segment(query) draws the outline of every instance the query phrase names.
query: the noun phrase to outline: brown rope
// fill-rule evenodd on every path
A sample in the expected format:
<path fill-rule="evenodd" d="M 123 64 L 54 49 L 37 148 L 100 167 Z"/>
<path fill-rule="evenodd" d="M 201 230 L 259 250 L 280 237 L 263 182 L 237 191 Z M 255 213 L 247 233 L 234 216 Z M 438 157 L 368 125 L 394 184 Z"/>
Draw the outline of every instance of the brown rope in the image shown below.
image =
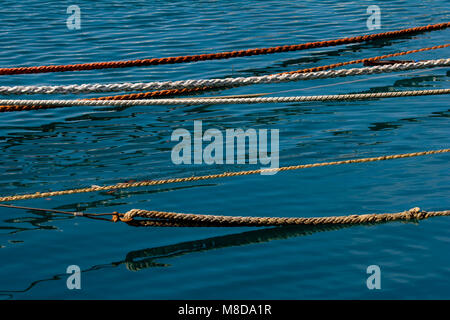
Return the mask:
<path fill-rule="evenodd" d="M 78 64 L 24 67 L 0 68 L 0 75 L 25 74 L 88 70 L 112 68 L 121 68 L 137 66 L 144 66 L 183 63 L 199 61 L 225 59 L 266 54 L 303 50 L 311 48 L 317 48 L 364 42 L 382 39 L 387 39 L 405 36 L 422 32 L 445 29 L 450 26 L 450 22 L 436 24 L 375 34 L 361 36 L 341 38 L 341 39 L 314 42 L 294 45 L 289 45 L 266 48 L 260 48 L 236 51 L 206 54 L 172 57 L 121 61 L 101 62 Z"/>
<path fill-rule="evenodd" d="M 131 100 L 155 98 L 176 96 L 194 94 L 199 94 L 208 91 L 219 90 L 222 88 L 204 86 L 205 87 L 175 89 L 155 91 L 149 92 L 128 94 L 85 99 L 81 100 Z M 322 71 L 331 69 L 342 66 L 361 63 L 375 62 L 382 59 L 420 52 L 448 47 L 450 46 L 450 44 L 440 45 L 431 47 L 412 50 L 390 54 L 369 58 L 360 59 L 351 61 L 315 67 L 293 71 L 287 72 L 279 73 L 276 75 L 285 74 L 304 73 L 311 72 Z M 10 112 L 35 110 L 60 108 L 66 106 L 51 106 L 35 105 L 31 106 L 11 105 L 2 105 L 0 108 L 0 112 Z"/>
<path fill-rule="evenodd" d="M 175 96 L 195 93 L 213 89 L 217 89 L 218 88 L 206 87 L 200 87 L 196 88 L 189 88 L 166 90 L 156 91 L 152 92 L 138 93 L 129 94 L 113 96 L 108 96 L 95 98 L 81 99 L 82 100 L 133 100 L 154 98 Z M 64 107 L 67 107 L 65 106 L 36 105 L 28 106 L 16 105 L 0 105 L 0 112 L 4 112 L 27 111 L 31 110 L 52 109 Z"/>
<path fill-rule="evenodd" d="M 449 47 L 450 44 L 444 44 L 442 45 L 412 50 L 390 54 L 383 55 L 375 57 L 361 59 L 345 62 L 338 63 L 322 66 L 315 67 L 294 71 L 279 73 L 280 74 L 288 74 L 303 73 L 312 72 L 323 71 L 331 69 L 342 66 L 354 64 L 364 63 L 376 61 L 388 58 L 400 56 L 415 53 L 432 50 Z"/>
<path fill-rule="evenodd" d="M 116 190 L 130 188 L 159 185 L 173 183 L 189 182 L 239 176 L 258 174 L 265 172 L 287 171 L 327 166 L 347 164 L 363 163 L 413 157 L 445 153 L 450 153 L 450 148 L 448 149 L 433 150 L 420 152 L 382 156 L 376 157 L 364 158 L 327 162 L 308 164 L 296 165 L 277 168 L 260 169 L 234 172 L 226 172 L 218 174 L 199 176 L 158 180 L 152 180 L 128 183 L 121 183 L 113 185 L 103 186 L 95 186 L 84 188 L 47 192 L 37 192 L 33 194 L 29 194 L 0 197 L 0 202 L 13 201 L 29 199 L 41 198 L 81 193 Z"/>
<path fill-rule="evenodd" d="M 450 44 L 445 44 L 424 48 L 406 51 L 390 54 L 367 58 L 332 64 L 287 72 L 278 73 L 273 75 L 291 74 L 300 73 L 305 73 L 312 72 L 323 71 L 343 66 L 362 63 L 372 62 L 388 58 L 411 54 L 426 51 L 439 49 L 449 47 Z M 175 96 L 189 94 L 194 93 L 198 93 L 204 91 L 217 90 L 217 87 L 209 87 L 205 87 L 201 87 L 192 89 L 180 89 L 157 91 L 138 94 L 143 96 L 129 95 L 120 95 L 98 98 L 96 99 L 103 100 L 128 100 L 129 97 L 132 97 L 129 99 L 142 99 L 155 97 L 168 96 L 166 95 Z"/>
<path fill-rule="evenodd" d="M 119 220 L 129 223 L 135 220 L 136 217 L 150 219 L 156 219 L 156 222 L 164 223 L 164 222 L 177 224 L 192 223 L 200 225 L 203 224 L 226 227 L 235 226 L 278 226 L 301 225 L 357 224 L 391 222 L 397 221 L 421 220 L 439 216 L 450 216 L 450 210 L 442 211 L 423 211 L 417 207 L 406 211 L 395 213 L 373 214 L 320 217 L 244 217 L 213 215 L 191 214 L 133 209 L 124 214 Z"/>

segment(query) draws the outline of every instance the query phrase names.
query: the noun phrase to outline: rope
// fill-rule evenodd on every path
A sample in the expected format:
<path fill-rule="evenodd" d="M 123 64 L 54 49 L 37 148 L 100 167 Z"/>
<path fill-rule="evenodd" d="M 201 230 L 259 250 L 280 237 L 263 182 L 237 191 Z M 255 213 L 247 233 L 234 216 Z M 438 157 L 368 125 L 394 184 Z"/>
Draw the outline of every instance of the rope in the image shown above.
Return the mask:
<path fill-rule="evenodd" d="M 289 166 L 277 168 L 260 169 L 234 172 L 226 172 L 217 174 L 179 178 L 175 178 L 159 180 L 152 180 L 129 183 L 119 183 L 114 185 L 100 186 L 93 186 L 84 188 L 64 190 L 63 191 L 39 192 L 32 194 L 9 196 L 0 197 L 0 202 L 13 201 L 40 198 L 82 193 L 116 190 L 123 189 L 159 185 L 173 183 L 191 182 L 195 181 L 216 179 L 220 178 L 258 174 L 265 172 L 287 171 L 327 166 L 347 164 L 362 163 L 389 160 L 406 158 L 429 155 L 435 154 L 448 153 L 450 152 L 450 148 L 448 149 L 444 149 L 393 155 L 388 155 L 376 157 L 354 159 L 338 161 L 307 164 Z"/>
<path fill-rule="evenodd" d="M 450 210 L 442 211 L 423 211 L 417 207 L 406 211 L 395 213 L 373 214 L 356 215 L 321 217 L 243 217 L 212 215 L 190 214 L 156 211 L 150 211 L 138 209 L 133 209 L 125 213 L 120 220 L 125 222 L 134 220 L 137 217 L 173 222 L 207 224 L 211 224 L 223 226 L 276 226 L 299 225 L 346 224 L 358 224 L 387 222 L 403 220 L 421 220 L 439 216 L 450 216 Z"/>
<path fill-rule="evenodd" d="M 425 48 L 417 49 L 389 54 L 368 58 L 361 59 L 321 66 L 309 68 L 293 71 L 278 73 L 279 75 L 283 74 L 304 73 L 320 71 L 328 70 L 342 66 L 361 63 L 372 62 L 388 58 L 411 54 L 411 53 L 415 53 L 432 50 L 449 47 L 450 44 L 444 44 Z M 193 93 L 198 93 L 204 91 L 209 91 L 215 88 L 210 87 L 197 87 L 195 91 L 189 92 L 183 91 L 184 89 L 178 89 L 158 91 L 143 93 L 141 95 L 147 94 L 149 96 L 136 97 L 136 99 L 141 99 L 155 96 L 159 97 L 167 95 L 171 95 L 171 96 L 188 94 Z M 96 99 L 117 100 L 128 100 L 128 96 L 133 96 L 131 95 L 119 95 L 107 97 L 99 98 Z"/>
<path fill-rule="evenodd" d="M 445 29 L 450 26 L 450 22 L 405 29 L 394 31 L 368 35 L 342 38 L 340 39 L 314 42 L 265 48 L 260 48 L 236 51 L 184 56 L 122 61 L 100 62 L 79 64 L 44 66 L 22 67 L 0 68 L 0 75 L 24 74 L 58 72 L 88 70 L 112 68 L 121 68 L 138 66 L 162 65 L 167 64 L 186 63 L 200 61 L 225 59 L 266 54 L 270 54 L 303 50 L 313 48 L 320 48 L 348 44 L 366 42 L 381 39 L 394 38 L 429 31 Z"/>
<path fill-rule="evenodd" d="M 113 96 L 100 97 L 96 98 L 82 99 L 83 100 L 91 101 L 102 100 L 130 100 L 147 99 L 158 98 L 162 96 L 168 97 L 173 96 L 202 92 L 209 89 L 210 90 L 216 88 L 201 87 L 188 89 L 186 88 L 183 89 L 165 90 L 142 93 L 136 93 L 123 95 Z M 0 112 L 4 112 L 27 111 L 32 110 L 51 109 L 63 107 L 57 105 L 53 106 L 49 105 L 0 105 Z"/>
<path fill-rule="evenodd" d="M 450 44 L 441 45 L 430 47 L 424 48 L 411 50 L 407 51 L 384 55 L 368 58 L 361 59 L 338 63 L 322 66 L 315 67 L 294 71 L 279 73 L 280 74 L 284 74 L 303 73 L 321 71 L 327 70 L 342 66 L 362 63 L 373 62 L 388 58 L 400 56 L 415 53 L 432 50 L 449 47 Z"/>
<path fill-rule="evenodd" d="M 11 105 L 0 107 L 0 110 L 5 109 L 8 111 L 19 111 L 28 106 L 37 107 L 41 106 L 48 107 L 95 106 L 143 106 L 166 105 L 184 105 L 243 104 L 272 103 L 308 102 L 317 101 L 337 101 L 366 99 L 387 98 L 411 96 L 439 95 L 446 94 L 450 94 L 450 89 L 434 89 L 432 90 L 422 90 L 406 91 L 384 92 L 348 94 L 334 95 L 303 96 L 267 97 L 242 97 L 230 98 L 226 97 L 208 98 L 153 99 L 133 100 L 98 100 L 94 101 L 90 100 L 0 100 L 0 104 Z"/>
<path fill-rule="evenodd" d="M 205 87 L 219 87 L 228 86 L 232 87 L 241 85 L 277 83 L 304 80 L 322 79 L 331 78 L 363 75 L 411 70 L 446 66 L 450 66 L 450 58 L 445 59 L 431 60 L 409 63 L 402 63 L 391 65 L 385 65 L 370 67 L 322 71 L 305 73 L 284 74 L 233 78 L 213 79 L 186 80 L 158 82 L 136 83 L 87 84 L 75 85 L 41 86 L 0 86 L 0 94 L 4 95 L 17 94 L 57 94 L 80 93 L 103 92 L 132 91 L 159 90 Z"/>
<path fill-rule="evenodd" d="M 200 94 L 206 91 L 219 90 L 222 88 L 206 87 L 195 87 L 197 88 L 186 89 L 188 88 L 157 91 L 110 96 L 96 98 L 84 99 L 82 100 L 131 100 L 166 97 L 193 94 Z M 342 66 L 360 63 L 375 62 L 382 59 L 420 52 L 448 47 L 450 46 L 450 44 L 440 45 L 431 47 L 418 49 L 390 54 L 374 57 L 327 65 L 293 71 L 280 73 L 278 74 L 306 73 L 309 72 L 322 71 Z M 16 105 L 12 106 L 0 106 L 0 112 L 7 112 L 24 111 L 59 108 L 63 106 L 45 106 L 41 105 L 21 106 Z"/>

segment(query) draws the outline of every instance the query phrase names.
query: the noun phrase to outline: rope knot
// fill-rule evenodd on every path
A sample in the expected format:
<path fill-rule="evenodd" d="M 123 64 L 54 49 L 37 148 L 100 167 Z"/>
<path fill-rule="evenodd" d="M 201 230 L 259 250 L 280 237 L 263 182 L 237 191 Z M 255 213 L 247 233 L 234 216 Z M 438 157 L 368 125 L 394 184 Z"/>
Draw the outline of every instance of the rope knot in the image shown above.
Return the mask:
<path fill-rule="evenodd" d="M 415 220 L 419 220 L 423 215 L 421 209 L 418 207 L 414 207 L 405 212 L 407 218 L 411 220 L 413 219 Z"/>

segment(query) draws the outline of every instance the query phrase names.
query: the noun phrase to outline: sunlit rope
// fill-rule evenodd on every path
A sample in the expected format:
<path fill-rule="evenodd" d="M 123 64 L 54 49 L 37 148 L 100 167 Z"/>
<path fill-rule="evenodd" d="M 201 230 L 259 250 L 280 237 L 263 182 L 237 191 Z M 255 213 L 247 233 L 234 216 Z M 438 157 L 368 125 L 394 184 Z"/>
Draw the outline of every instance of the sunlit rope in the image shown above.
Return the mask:
<path fill-rule="evenodd" d="M 450 210 L 440 211 L 422 211 L 420 208 L 416 207 L 406 211 L 394 213 L 353 215 L 339 216 L 313 217 L 252 217 L 193 214 L 189 214 L 149 210 L 133 209 L 123 214 L 117 212 L 109 213 L 94 213 L 72 212 L 58 210 L 0 204 L 0 207 L 62 214 L 113 222 L 122 221 L 132 226 L 151 227 L 218 227 L 255 226 L 263 227 L 276 226 L 297 226 L 344 225 L 373 224 L 390 222 L 395 221 L 421 220 L 433 217 L 444 216 L 450 216 Z M 111 219 L 104 218 L 103 216 L 111 216 Z"/>
<path fill-rule="evenodd" d="M 101 97 L 84 99 L 82 100 L 124 100 L 147 99 L 166 97 L 195 94 L 200 94 L 206 91 L 219 90 L 227 87 L 220 88 L 220 87 L 198 87 L 187 89 L 188 88 L 179 89 L 165 90 L 137 93 Z M 327 65 L 287 72 L 279 73 L 279 74 L 302 73 L 327 70 L 341 66 L 360 63 L 364 63 L 370 61 L 378 61 L 382 59 L 404 55 L 431 50 L 448 47 L 450 46 L 450 44 L 440 45 L 431 47 L 412 50 L 390 54 L 374 57 Z M 26 111 L 33 110 L 59 108 L 62 106 L 44 106 L 40 105 L 18 106 L 0 106 L 0 112 Z M 265 96 L 269 94 L 261 94 Z"/>
<path fill-rule="evenodd" d="M 302 50 L 313 48 L 317 48 L 372 41 L 375 40 L 393 38 L 423 32 L 444 29 L 450 27 L 450 22 L 436 24 L 375 34 L 360 36 L 343 38 L 334 40 L 320 41 L 294 45 L 289 45 L 266 48 L 260 48 L 227 52 L 162 58 L 142 59 L 123 61 L 100 62 L 65 65 L 42 66 L 24 67 L 0 68 L 0 75 L 23 74 L 89 70 L 112 68 L 122 68 L 136 66 L 144 66 L 183 63 L 199 61 L 225 59 L 266 54 L 270 54 Z"/>
<path fill-rule="evenodd" d="M 359 59 L 350 61 L 337 63 L 321 66 L 308 68 L 300 70 L 278 73 L 279 74 L 305 73 L 310 72 L 322 71 L 336 68 L 342 66 L 370 62 L 378 61 L 383 59 L 416 53 L 421 52 L 449 47 L 450 44 L 441 45 L 424 48 L 400 52 L 389 54 L 368 58 Z"/>
<path fill-rule="evenodd" d="M 195 88 L 204 86 L 211 87 L 217 87 L 256 84 L 263 84 L 278 83 L 294 81 L 332 78 L 394 72 L 446 66 L 450 66 L 450 58 L 445 59 L 431 60 L 409 63 L 402 63 L 391 65 L 385 65 L 370 67 L 347 69 L 332 70 L 304 73 L 243 77 L 216 79 L 209 79 L 170 81 L 139 83 L 122 83 L 100 84 L 63 85 L 51 86 L 0 86 L 0 94 L 5 95 L 16 94 L 59 94 L 80 93 L 130 91 L 161 90 L 189 88 Z"/>
<path fill-rule="evenodd" d="M 277 73 L 278 74 L 282 74 L 303 73 L 321 71 L 332 69 L 342 66 L 382 60 L 383 59 L 405 55 L 432 50 L 449 47 L 450 44 L 444 44 L 431 47 L 423 48 L 383 55 L 374 57 L 355 60 L 344 62 L 309 68 L 292 71 Z M 102 100 L 102 99 L 109 100 L 128 100 L 131 95 L 132 99 L 140 99 L 154 97 L 159 97 L 167 95 L 173 96 L 178 95 L 182 95 L 194 93 L 198 93 L 204 91 L 209 91 L 215 88 L 210 87 L 197 87 L 194 91 L 188 92 L 184 91 L 187 89 L 177 89 L 158 91 L 128 95 L 119 95 L 106 97 L 96 98 Z"/>
<path fill-rule="evenodd" d="M 179 178 L 175 178 L 158 180 L 152 180 L 128 183 L 120 183 L 112 185 L 102 186 L 93 186 L 84 188 L 64 190 L 63 191 L 39 192 L 31 194 L 8 196 L 0 197 L 0 202 L 13 201 L 49 197 L 82 193 L 116 190 L 173 183 L 192 182 L 197 181 L 239 176 L 251 175 L 272 172 L 296 170 L 303 169 L 327 166 L 347 164 L 362 163 L 398 159 L 437 154 L 446 153 L 450 152 L 450 149 L 441 149 L 437 150 L 433 150 L 420 152 L 391 155 L 387 155 L 376 157 L 364 158 L 327 162 L 308 164 L 295 165 L 277 168 L 271 168 L 232 172 L 226 172 L 217 174 Z"/>
<path fill-rule="evenodd" d="M 266 92 L 265 91 L 264 95 L 269 95 L 285 93 L 292 92 L 306 91 L 314 89 L 334 87 L 335 86 L 341 86 L 346 84 L 350 84 L 377 80 L 391 78 L 397 76 L 394 74 L 384 74 L 386 75 L 375 76 L 368 78 L 355 79 L 351 80 L 335 82 L 324 84 L 304 87 L 291 89 L 282 90 Z M 403 73 L 402 76 L 407 76 L 416 75 L 430 71 L 426 69 L 419 70 Z M 438 67 L 431 70 L 445 69 L 447 67 Z"/>
<path fill-rule="evenodd" d="M 166 221 L 174 223 L 183 223 L 212 224 L 216 226 L 276 226 L 299 225 L 345 224 L 354 224 L 375 223 L 408 220 L 421 220 L 433 217 L 442 216 L 450 216 L 450 210 L 442 211 L 423 211 L 417 207 L 406 211 L 395 213 L 373 214 L 320 217 L 245 217 L 214 215 L 190 214 L 168 212 L 143 210 L 139 209 L 133 209 L 127 212 L 121 217 L 116 218 L 126 222 L 131 221 L 136 218 L 155 219 L 162 222 Z"/>

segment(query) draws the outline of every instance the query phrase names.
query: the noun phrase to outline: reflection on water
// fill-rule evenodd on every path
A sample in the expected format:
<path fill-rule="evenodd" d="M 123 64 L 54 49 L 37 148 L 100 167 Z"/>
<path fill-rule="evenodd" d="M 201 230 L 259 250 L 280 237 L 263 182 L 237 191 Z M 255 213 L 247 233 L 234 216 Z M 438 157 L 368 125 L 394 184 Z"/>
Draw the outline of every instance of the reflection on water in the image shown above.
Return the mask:
<path fill-rule="evenodd" d="M 334 231 L 357 226 L 353 225 L 336 225 L 334 226 L 294 226 L 267 228 L 228 235 L 174 244 L 165 246 L 150 248 L 129 252 L 126 256 L 124 260 L 92 266 L 81 271 L 82 273 L 96 271 L 100 271 L 106 268 L 113 268 L 124 264 L 128 270 L 133 271 L 156 267 L 168 267 L 170 264 L 158 261 L 193 253 L 246 245 L 263 243 L 273 241 L 312 235 L 316 233 Z M 45 279 L 33 281 L 29 286 L 22 290 L 5 290 L 0 288 L 0 295 L 9 298 L 13 298 L 15 293 L 23 293 L 28 291 L 40 283 L 49 281 L 66 279 L 68 274 L 58 274 Z"/>

